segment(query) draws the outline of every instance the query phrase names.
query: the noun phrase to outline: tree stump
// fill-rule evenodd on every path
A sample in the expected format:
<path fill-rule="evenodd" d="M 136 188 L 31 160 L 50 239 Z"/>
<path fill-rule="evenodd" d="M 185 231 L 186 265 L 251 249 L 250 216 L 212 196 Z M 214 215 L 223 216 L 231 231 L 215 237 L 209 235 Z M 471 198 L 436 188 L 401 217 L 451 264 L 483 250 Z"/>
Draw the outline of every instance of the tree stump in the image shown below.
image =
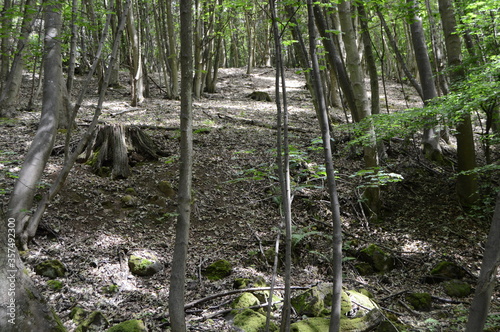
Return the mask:
<path fill-rule="evenodd" d="M 93 142 L 88 145 L 85 155 L 78 160 L 92 166 L 92 171 L 99 176 L 111 176 L 113 179 L 130 177 L 131 172 L 130 167 L 135 165 L 138 162 L 149 160 L 156 161 L 161 156 L 168 156 L 165 152 L 160 151 L 152 139 L 139 128 L 135 126 L 125 126 L 119 124 L 107 125 L 97 127 Z"/>

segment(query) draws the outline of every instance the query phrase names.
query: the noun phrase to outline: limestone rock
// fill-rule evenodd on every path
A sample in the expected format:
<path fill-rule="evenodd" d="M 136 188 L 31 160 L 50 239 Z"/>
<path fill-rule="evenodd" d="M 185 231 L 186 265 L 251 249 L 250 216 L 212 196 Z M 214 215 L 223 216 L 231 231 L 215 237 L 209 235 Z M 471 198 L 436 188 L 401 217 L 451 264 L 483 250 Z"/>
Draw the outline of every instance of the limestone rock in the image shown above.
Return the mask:
<path fill-rule="evenodd" d="M 142 320 L 129 320 L 118 324 L 108 329 L 106 332 L 146 332 L 148 331 L 144 324 Z"/>
<path fill-rule="evenodd" d="M 205 269 L 202 271 L 202 275 L 206 277 L 206 278 L 210 280 L 215 281 L 222 279 L 230 275 L 232 271 L 232 268 L 231 263 L 226 260 L 218 260 L 211 264 Z"/>
<path fill-rule="evenodd" d="M 163 266 L 155 254 L 147 251 L 140 251 L 132 253 L 129 257 L 128 262 L 129 268 L 132 274 L 140 276 L 151 276 L 163 269 Z"/>
<path fill-rule="evenodd" d="M 360 260 L 369 264 L 378 272 L 386 272 L 392 270 L 394 267 L 394 259 L 388 253 L 384 252 L 381 248 L 374 244 L 370 244 L 365 248 L 360 251 L 359 256 Z"/>
<path fill-rule="evenodd" d="M 452 280 L 446 281 L 442 283 L 444 290 L 444 292 L 448 295 L 452 297 L 466 297 L 470 295 L 471 293 L 471 289 L 470 285 L 466 282 L 459 280 L 454 279 Z"/>
<path fill-rule="evenodd" d="M 66 270 L 65 266 L 58 260 L 47 260 L 45 261 L 40 263 L 35 266 L 35 270 L 36 274 L 44 276 L 49 278 L 50 279 L 55 279 L 59 277 L 63 277 L 65 276 Z"/>

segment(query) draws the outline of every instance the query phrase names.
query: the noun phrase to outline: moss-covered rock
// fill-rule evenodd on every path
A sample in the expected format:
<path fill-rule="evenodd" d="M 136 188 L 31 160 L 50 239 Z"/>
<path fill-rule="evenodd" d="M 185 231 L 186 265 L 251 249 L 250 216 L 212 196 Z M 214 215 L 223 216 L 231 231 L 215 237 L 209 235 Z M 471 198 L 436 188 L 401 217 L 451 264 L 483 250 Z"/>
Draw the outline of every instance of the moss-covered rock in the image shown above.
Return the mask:
<path fill-rule="evenodd" d="M 461 267 L 455 263 L 448 261 L 442 261 L 435 265 L 430 271 L 430 275 L 425 278 L 426 283 L 438 283 L 447 280 L 458 279 L 462 279 L 465 275 L 465 270 Z"/>
<path fill-rule="evenodd" d="M 446 281 L 442 283 L 444 290 L 444 292 L 448 295 L 452 297 L 466 297 L 470 295 L 471 293 L 471 289 L 470 285 L 466 282 L 459 280 L 454 279 L 452 280 Z"/>
<path fill-rule="evenodd" d="M 69 316 L 77 325 L 81 324 L 85 319 L 88 315 L 90 313 L 84 309 L 80 307 L 77 306 L 73 308 L 70 313 Z"/>
<path fill-rule="evenodd" d="M 144 324 L 142 320 L 129 320 L 118 324 L 108 329 L 106 332 L 147 332 L 147 329 Z"/>
<path fill-rule="evenodd" d="M 137 252 L 133 253 L 129 256 L 128 263 L 129 268 L 132 274 L 140 276 L 151 276 L 163 269 L 163 266 L 158 259 L 157 256 L 152 253 L 146 251 Z"/>
<path fill-rule="evenodd" d="M 130 187 L 125 189 L 125 194 L 130 195 L 136 195 L 136 190 L 134 188 Z"/>
<path fill-rule="evenodd" d="M 307 319 L 294 323 L 290 325 L 290 331 L 293 332 L 328 332 L 329 330 L 330 319 L 321 317 L 312 317 Z"/>
<path fill-rule="evenodd" d="M 326 316 L 331 313 L 332 295 L 333 289 L 331 283 L 323 283 L 309 289 L 292 298 L 291 303 L 298 315 L 313 317 Z M 353 308 L 349 297 L 345 292 L 342 292 L 341 313 L 342 315 L 348 312 Z"/>
<path fill-rule="evenodd" d="M 408 293 L 405 297 L 406 299 L 413 308 L 418 311 L 430 311 L 432 308 L 432 302 L 431 295 L 428 293 Z"/>
<path fill-rule="evenodd" d="M 266 323 L 266 316 L 255 311 L 250 309 L 245 309 L 240 313 L 235 316 L 233 320 L 233 324 L 240 329 L 245 332 L 259 332 L 264 331 Z M 277 326 L 271 322 L 270 331 L 277 331 Z"/>
<path fill-rule="evenodd" d="M 130 195 L 125 195 L 121 197 L 121 202 L 124 207 L 131 207 L 136 206 L 138 202 L 138 198 L 136 196 Z"/>
<path fill-rule="evenodd" d="M 174 198 L 176 194 L 175 190 L 173 189 L 171 184 L 167 181 L 160 181 L 158 184 L 158 188 L 159 190 L 165 197 L 170 198 Z"/>
<path fill-rule="evenodd" d="M 52 289 L 53 290 L 58 291 L 56 290 L 61 290 L 63 286 L 63 283 L 61 281 L 50 279 L 52 280 L 48 280 L 47 283 L 48 287 Z"/>
<path fill-rule="evenodd" d="M 249 288 L 249 286 L 252 282 L 252 279 L 246 278 L 235 278 L 234 282 L 233 283 L 233 288 L 236 289 L 240 289 Z"/>
<path fill-rule="evenodd" d="M 232 271 L 232 268 L 231 263 L 226 260 L 221 259 L 223 260 L 218 260 L 211 264 L 206 268 L 202 271 L 202 275 L 206 277 L 206 278 L 210 280 L 215 281 L 222 279 L 230 275 Z"/>
<path fill-rule="evenodd" d="M 231 308 L 235 309 L 243 309 L 258 305 L 260 304 L 260 302 L 258 298 L 253 294 L 248 292 L 246 292 L 241 294 L 231 303 Z M 236 314 L 240 311 L 238 310 L 232 312 Z"/>
<path fill-rule="evenodd" d="M 374 244 L 370 244 L 365 248 L 360 251 L 359 256 L 360 260 L 369 264 L 373 267 L 373 269 L 379 272 L 386 272 L 392 270 L 394 267 L 394 258 L 384 251 L 378 246 Z"/>
<path fill-rule="evenodd" d="M 118 292 L 119 290 L 119 286 L 114 284 L 110 284 L 112 285 L 109 285 L 102 287 L 102 292 L 108 294 L 113 294 Z"/>
<path fill-rule="evenodd" d="M 64 277 L 66 272 L 66 269 L 64 265 L 58 260 L 47 260 L 45 261 L 40 263 L 35 266 L 35 270 L 36 274 L 41 275 L 47 277 L 51 279 L 55 279 L 59 277 Z"/>
<path fill-rule="evenodd" d="M 88 315 L 85 319 L 75 330 L 75 332 L 101 331 L 104 331 L 109 325 L 109 323 L 105 316 L 99 311 L 95 311 Z"/>
<path fill-rule="evenodd" d="M 361 276 L 365 276 L 373 274 L 375 271 L 373 267 L 368 263 L 364 262 L 359 262 L 354 265 L 355 268 Z"/>

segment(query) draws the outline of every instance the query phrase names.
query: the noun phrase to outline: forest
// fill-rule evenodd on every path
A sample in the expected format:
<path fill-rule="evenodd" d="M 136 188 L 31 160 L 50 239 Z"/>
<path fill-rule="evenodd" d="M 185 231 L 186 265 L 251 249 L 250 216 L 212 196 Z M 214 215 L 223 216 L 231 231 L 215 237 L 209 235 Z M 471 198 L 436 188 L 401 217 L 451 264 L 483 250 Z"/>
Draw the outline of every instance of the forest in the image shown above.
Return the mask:
<path fill-rule="evenodd" d="M 500 7 L 497 0 L 303 0 L 79 0 L 1 0 L 0 12 L 0 332 L 43 331 L 174 331 L 389 332 L 402 331 L 500 331 L 500 171 Z"/>

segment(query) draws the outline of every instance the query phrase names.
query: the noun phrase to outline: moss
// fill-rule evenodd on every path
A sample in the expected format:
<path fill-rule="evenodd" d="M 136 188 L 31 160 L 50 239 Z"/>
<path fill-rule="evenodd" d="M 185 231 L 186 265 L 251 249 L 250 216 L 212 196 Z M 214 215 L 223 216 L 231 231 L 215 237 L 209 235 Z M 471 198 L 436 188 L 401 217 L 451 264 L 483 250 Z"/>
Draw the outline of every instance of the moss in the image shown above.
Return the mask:
<path fill-rule="evenodd" d="M 107 328 L 109 326 L 109 322 L 108 321 L 100 311 L 94 311 L 76 328 L 75 332 L 82 332 L 99 330 L 103 330 L 103 328 Z"/>
<path fill-rule="evenodd" d="M 158 185 L 158 188 L 159 190 L 165 197 L 170 198 L 174 198 L 176 194 L 174 189 L 173 189 L 171 184 L 167 181 L 160 181 Z"/>
<path fill-rule="evenodd" d="M 383 272 L 392 270 L 394 267 L 394 260 L 391 256 L 386 253 L 375 244 L 371 244 L 360 251 L 360 259 L 365 262 L 371 265 L 376 271 Z"/>
<path fill-rule="evenodd" d="M 290 329 L 291 332 L 327 332 L 329 329 L 330 319 L 326 318 L 318 317 L 314 317 L 291 324 Z"/>
<path fill-rule="evenodd" d="M 51 331 L 54 332 L 66 332 L 67 330 L 64 326 L 62 322 L 56 312 L 51 308 L 52 317 L 56 324 L 55 328 Z"/>
<path fill-rule="evenodd" d="M 240 313 L 235 316 L 233 321 L 234 325 L 238 327 L 245 332 L 259 332 L 264 331 L 265 326 L 266 322 L 266 316 L 259 313 L 250 309 L 245 309 Z M 276 325 L 271 322 L 270 331 L 276 331 L 277 329 Z"/>
<path fill-rule="evenodd" d="M 104 293 L 111 294 L 115 293 L 119 291 L 119 287 L 120 286 L 112 284 L 114 285 L 110 285 L 102 287 L 102 290 Z"/>
<path fill-rule="evenodd" d="M 129 258 L 128 265 L 131 272 L 136 275 L 143 276 L 150 276 L 158 272 L 161 268 L 156 257 L 152 254 L 148 254 L 149 257 L 142 257 L 132 254 Z"/>
<path fill-rule="evenodd" d="M 447 281 L 443 283 L 444 292 L 448 295 L 452 297 L 465 297 L 469 296 L 471 292 L 471 288 L 469 284 L 463 281 L 458 280 L 454 279 L 454 280 Z"/>
<path fill-rule="evenodd" d="M 97 163 L 99 152 L 100 150 L 98 149 L 94 151 L 90 157 L 85 163 L 85 165 L 92 166 L 93 166 Z"/>
<path fill-rule="evenodd" d="M 233 283 L 233 288 L 236 289 L 241 289 L 248 288 L 250 283 L 252 283 L 252 280 L 248 278 L 235 278 L 234 282 Z"/>
<path fill-rule="evenodd" d="M 440 282 L 446 280 L 457 279 L 461 279 L 465 276 L 465 272 L 462 267 L 452 262 L 446 261 L 442 261 L 437 264 L 430 272 L 430 276 L 425 279 L 429 283 L 435 283 Z"/>
<path fill-rule="evenodd" d="M 73 308 L 70 313 L 69 316 L 72 320 L 74 322 L 78 325 L 82 323 L 88 315 L 88 312 L 82 308 L 77 306 Z"/>
<path fill-rule="evenodd" d="M 238 309 L 245 309 L 254 306 L 259 305 L 260 303 L 259 299 L 253 294 L 248 292 L 245 292 L 238 296 L 231 304 L 231 308 L 235 309 L 237 309 L 232 311 L 232 314 L 237 315 L 237 314 L 242 311 Z"/>
<path fill-rule="evenodd" d="M 146 332 L 147 330 L 142 320 L 129 320 L 118 324 L 108 329 L 107 332 Z"/>
<path fill-rule="evenodd" d="M 222 279 L 230 275 L 232 270 L 232 267 L 230 263 L 226 260 L 218 260 L 211 264 L 204 270 L 202 271 L 202 275 L 206 277 L 206 278 L 210 280 L 215 281 Z"/>
<path fill-rule="evenodd" d="M 62 289 L 63 285 L 64 284 L 60 281 L 56 280 L 48 280 L 47 283 L 48 287 L 52 289 L 53 290 L 58 290 Z"/>
<path fill-rule="evenodd" d="M 41 275 L 47 277 L 51 279 L 54 279 L 58 277 L 64 277 L 66 272 L 66 270 L 63 264 L 58 260 L 47 260 L 45 261 L 40 263 L 35 266 L 35 270 L 36 274 Z"/>
<path fill-rule="evenodd" d="M 136 194 L 136 190 L 133 188 L 130 187 L 125 189 L 125 193 L 130 195 L 134 195 Z"/>
<path fill-rule="evenodd" d="M 432 308 L 432 304 L 431 295 L 428 293 L 410 293 L 406 295 L 406 299 L 415 310 L 422 311 L 430 311 Z"/>

